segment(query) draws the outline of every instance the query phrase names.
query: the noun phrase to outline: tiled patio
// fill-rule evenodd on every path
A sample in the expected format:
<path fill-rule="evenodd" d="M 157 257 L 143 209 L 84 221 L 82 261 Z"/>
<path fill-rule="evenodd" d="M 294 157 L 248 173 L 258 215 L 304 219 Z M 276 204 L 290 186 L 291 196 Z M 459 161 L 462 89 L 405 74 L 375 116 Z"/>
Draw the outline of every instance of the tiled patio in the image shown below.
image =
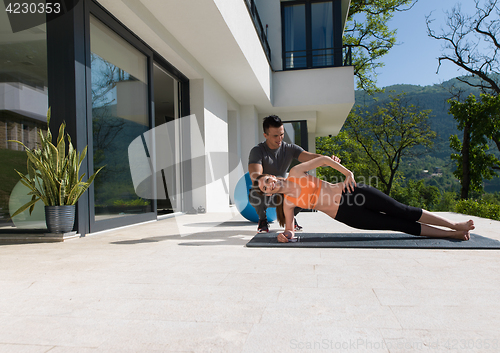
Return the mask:
<path fill-rule="evenodd" d="M 256 225 L 230 214 L 203 214 L 182 216 L 55 243 L 0 245 L 0 352 L 251 352 L 450 352 L 500 352 L 500 252 L 496 250 L 273 249 L 244 247 L 255 233 Z M 301 213 L 297 218 L 306 231 L 357 232 L 318 213 Z M 500 240 L 500 222 L 473 217 L 477 234 Z M 447 217 L 459 219 L 462 215 L 446 213 Z"/>

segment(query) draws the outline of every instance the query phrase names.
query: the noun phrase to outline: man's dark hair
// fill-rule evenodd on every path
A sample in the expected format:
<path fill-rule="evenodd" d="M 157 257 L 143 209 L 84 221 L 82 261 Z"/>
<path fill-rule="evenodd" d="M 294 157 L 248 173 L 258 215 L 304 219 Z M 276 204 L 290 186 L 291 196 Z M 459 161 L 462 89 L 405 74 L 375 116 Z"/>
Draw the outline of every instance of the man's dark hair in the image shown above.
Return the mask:
<path fill-rule="evenodd" d="M 280 128 L 283 124 L 280 118 L 276 115 L 271 115 L 266 117 L 263 120 L 263 129 L 264 133 L 268 134 L 268 131 L 270 127 Z"/>

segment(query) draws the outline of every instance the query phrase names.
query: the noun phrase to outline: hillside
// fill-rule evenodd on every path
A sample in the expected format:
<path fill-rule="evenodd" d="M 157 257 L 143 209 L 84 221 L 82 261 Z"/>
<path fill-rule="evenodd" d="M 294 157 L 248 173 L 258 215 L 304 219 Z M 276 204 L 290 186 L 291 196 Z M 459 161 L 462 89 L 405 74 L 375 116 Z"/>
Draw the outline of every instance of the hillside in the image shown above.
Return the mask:
<path fill-rule="evenodd" d="M 396 95 L 404 92 L 411 103 L 419 107 L 423 110 L 432 110 L 428 121 L 431 127 L 437 134 L 433 150 L 427 152 L 427 156 L 411 161 L 407 161 L 409 165 L 421 167 L 432 171 L 436 168 L 442 168 L 445 176 L 450 179 L 455 179 L 451 174 L 454 168 L 449 157 L 452 152 L 449 146 L 449 138 L 451 134 L 456 134 L 460 137 L 461 132 L 457 129 L 457 125 L 452 115 L 448 114 L 449 105 L 446 101 L 452 97 L 452 95 L 449 90 L 452 86 L 458 88 L 463 92 L 461 96 L 465 97 L 471 94 L 479 95 L 480 91 L 467 85 L 462 83 L 456 79 L 452 79 L 441 84 L 427 86 L 423 86 L 403 84 L 385 87 L 385 92 L 376 94 L 373 97 L 368 95 L 363 91 L 355 91 L 355 106 L 363 106 L 367 109 L 388 99 L 390 95 Z M 500 191 L 500 178 L 496 177 L 494 180 L 485 182 L 485 191 L 492 192 Z M 407 167 L 404 171 L 406 178 L 414 178 L 421 174 L 414 169 Z"/>
<path fill-rule="evenodd" d="M 448 89 L 452 85 L 459 86 L 463 89 L 465 95 L 474 94 L 479 95 L 479 90 L 472 89 L 455 79 L 452 79 L 440 85 L 423 86 L 402 84 L 385 87 L 385 92 L 377 94 L 372 97 L 368 96 L 364 91 L 356 91 L 356 105 L 369 107 L 378 102 L 374 98 L 379 102 L 383 102 L 389 98 L 389 95 L 399 94 L 405 92 L 410 102 L 424 110 L 430 109 L 432 111 L 429 119 L 429 123 L 432 129 L 437 133 L 437 137 L 435 141 L 435 147 L 431 155 L 440 158 L 449 158 L 451 151 L 449 147 L 449 136 L 453 134 L 458 134 L 456 123 L 452 115 L 448 114 L 449 105 L 447 102 L 452 96 Z"/>

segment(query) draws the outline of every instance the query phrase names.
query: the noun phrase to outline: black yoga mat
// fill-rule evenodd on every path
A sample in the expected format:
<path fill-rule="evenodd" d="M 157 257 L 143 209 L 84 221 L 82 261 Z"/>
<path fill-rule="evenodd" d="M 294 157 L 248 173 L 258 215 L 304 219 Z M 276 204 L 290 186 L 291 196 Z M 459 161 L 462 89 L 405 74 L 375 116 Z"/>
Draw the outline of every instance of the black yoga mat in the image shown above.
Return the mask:
<path fill-rule="evenodd" d="M 410 248 L 417 249 L 500 249 L 500 241 L 488 238 L 472 233 L 469 241 L 462 241 L 454 239 L 442 239 L 414 236 L 402 233 L 303 233 L 295 232 L 299 238 L 299 242 L 278 243 L 277 238 L 277 232 L 272 233 L 261 233 L 252 238 L 246 245 L 248 247 L 269 247 L 324 248 L 395 248 L 406 249 Z"/>

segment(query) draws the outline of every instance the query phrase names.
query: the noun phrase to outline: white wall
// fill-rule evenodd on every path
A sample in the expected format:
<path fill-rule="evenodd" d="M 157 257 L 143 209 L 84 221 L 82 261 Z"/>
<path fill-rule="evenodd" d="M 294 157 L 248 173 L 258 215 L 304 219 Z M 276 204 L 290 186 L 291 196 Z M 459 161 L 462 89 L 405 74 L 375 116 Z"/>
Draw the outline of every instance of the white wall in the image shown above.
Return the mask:
<path fill-rule="evenodd" d="M 248 172 L 248 159 L 250 151 L 256 144 L 264 140 L 262 133 L 262 128 L 259 124 L 258 113 L 254 106 L 242 106 L 241 109 L 241 151 L 242 161 L 245 172 Z"/>
<path fill-rule="evenodd" d="M 228 140 L 229 162 L 229 173 L 230 203 L 234 204 L 234 191 L 237 183 L 244 173 L 244 168 L 243 165 L 247 164 L 243 162 L 246 157 L 242 158 L 241 137 L 241 122 L 239 110 L 228 110 Z"/>
<path fill-rule="evenodd" d="M 191 149 L 193 161 L 191 178 L 194 188 L 192 194 L 193 206 L 196 210 L 200 206 L 204 207 L 207 212 L 225 212 L 229 211 L 230 195 L 234 195 L 234 188 L 237 182 L 244 172 L 242 166 L 243 162 L 238 166 L 239 162 L 243 159 L 247 163 L 248 156 L 242 156 L 241 132 L 241 123 L 239 107 L 235 109 L 235 103 L 217 83 L 209 78 L 197 80 L 192 80 L 190 84 L 191 113 L 196 116 L 196 126 L 191 126 Z M 195 137 L 198 133 L 193 129 L 198 129 L 200 137 Z M 199 156 L 205 156 L 201 161 Z"/>
<path fill-rule="evenodd" d="M 205 114 L 204 103 L 205 99 L 204 88 L 204 79 L 190 80 L 190 96 L 191 114 L 196 117 L 196 123 L 190 125 L 189 140 L 190 138 L 190 150 L 191 156 L 183 156 L 183 160 L 189 160 L 189 157 L 196 159 L 192 164 L 191 176 L 184 175 L 180 176 L 185 179 L 190 177 L 192 184 L 192 205 L 196 208 L 206 205 L 205 181 L 206 167 L 206 160 L 200 157 L 205 156 L 206 151 L 205 144 Z M 184 197 L 189 197 L 188 193 L 184 193 Z"/>
<path fill-rule="evenodd" d="M 335 67 L 316 69 L 283 71 L 273 73 L 273 105 L 276 107 L 284 107 L 335 104 L 350 102 L 354 103 L 354 90 L 353 67 Z"/>
<path fill-rule="evenodd" d="M 229 174 L 228 141 L 228 126 L 227 105 L 223 94 L 217 86 L 212 84 L 210 80 L 204 80 L 205 98 L 204 122 L 205 126 L 205 152 L 208 157 L 205 176 L 207 181 L 206 192 L 206 210 L 209 212 L 223 212 L 229 210 Z"/>
<path fill-rule="evenodd" d="M 267 38 L 271 51 L 271 62 L 273 70 L 277 71 L 282 70 L 282 39 L 281 16 L 281 1 L 255 0 L 256 6 L 258 10 L 264 30 L 266 30 L 266 24 L 267 26 Z"/>
<path fill-rule="evenodd" d="M 217 6 L 233 36 L 245 57 L 266 95 L 270 100 L 271 96 L 271 71 L 259 38 L 256 34 L 255 28 L 244 1 L 226 0 L 213 0 Z"/>

